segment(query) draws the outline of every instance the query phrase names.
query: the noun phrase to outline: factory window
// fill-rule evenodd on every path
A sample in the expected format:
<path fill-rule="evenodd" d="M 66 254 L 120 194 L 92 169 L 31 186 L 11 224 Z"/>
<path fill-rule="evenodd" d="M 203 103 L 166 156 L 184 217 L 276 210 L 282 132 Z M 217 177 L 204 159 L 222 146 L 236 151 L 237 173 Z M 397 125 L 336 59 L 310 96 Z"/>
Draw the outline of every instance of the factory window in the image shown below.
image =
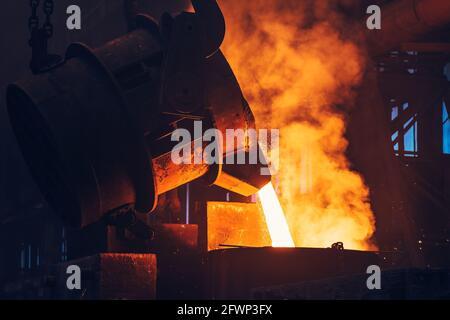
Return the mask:
<path fill-rule="evenodd" d="M 391 120 L 395 120 L 398 116 L 398 107 L 396 106 L 392 108 L 391 115 Z"/>
<path fill-rule="evenodd" d="M 417 150 L 417 122 L 415 119 L 415 117 L 411 117 L 404 125 L 404 155 L 407 156 L 416 156 Z"/>
<path fill-rule="evenodd" d="M 396 129 L 391 137 L 393 144 L 394 151 L 396 156 L 402 155 L 408 157 L 418 157 L 418 146 L 417 135 L 418 131 L 417 114 L 415 114 L 408 116 L 411 112 L 409 103 L 404 103 L 401 105 L 392 107 L 391 112 L 391 119 L 396 125 Z"/>
<path fill-rule="evenodd" d="M 443 133 L 443 153 L 446 154 L 450 154 L 450 125 L 449 114 L 447 106 L 445 102 L 443 102 L 442 107 L 442 113 Z"/>

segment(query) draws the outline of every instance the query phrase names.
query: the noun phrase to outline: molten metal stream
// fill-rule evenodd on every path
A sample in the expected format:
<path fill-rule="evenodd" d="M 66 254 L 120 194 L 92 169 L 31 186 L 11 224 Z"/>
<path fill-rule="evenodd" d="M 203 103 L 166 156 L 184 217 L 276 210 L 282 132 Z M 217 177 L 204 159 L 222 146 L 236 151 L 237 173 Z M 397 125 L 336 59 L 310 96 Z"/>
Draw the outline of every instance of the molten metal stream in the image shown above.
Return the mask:
<path fill-rule="evenodd" d="M 295 247 L 294 242 L 291 236 L 285 216 L 280 204 L 272 183 L 267 183 L 258 193 L 259 200 L 262 206 L 270 236 L 272 241 L 272 247 Z"/>

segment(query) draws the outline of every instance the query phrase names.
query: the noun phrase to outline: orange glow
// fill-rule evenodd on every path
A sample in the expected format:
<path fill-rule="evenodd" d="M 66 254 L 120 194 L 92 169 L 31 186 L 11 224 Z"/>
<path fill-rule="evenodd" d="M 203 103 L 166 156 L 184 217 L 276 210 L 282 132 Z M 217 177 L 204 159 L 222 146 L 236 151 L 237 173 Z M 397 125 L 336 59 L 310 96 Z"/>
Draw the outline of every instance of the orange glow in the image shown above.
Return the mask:
<path fill-rule="evenodd" d="M 213 250 L 222 249 L 227 246 L 262 247 L 272 246 L 270 235 L 259 203 L 218 202 L 207 201 L 207 236 L 208 250 Z"/>
<path fill-rule="evenodd" d="M 287 222 L 277 196 L 273 187 L 272 183 L 267 183 L 258 193 L 259 200 L 261 204 L 271 239 L 273 247 L 295 247 L 294 242 L 291 236 Z"/>
<path fill-rule="evenodd" d="M 348 20 L 336 9 L 346 1 L 280 0 L 219 0 L 227 25 L 227 33 L 222 49 L 236 75 L 254 114 L 258 127 L 280 129 L 279 169 L 273 180 L 279 191 L 280 200 L 295 246 L 312 247 L 328 247 L 335 242 L 342 241 L 347 249 L 367 250 L 377 248 L 371 240 L 375 229 L 375 222 L 369 201 L 369 190 L 360 174 L 352 170 L 346 155 L 348 142 L 345 137 L 347 116 L 352 108 L 366 107 L 354 105 L 355 92 L 365 70 L 365 55 L 358 37 L 359 24 Z M 275 210 L 264 210 L 270 229 L 278 224 L 283 230 L 283 236 L 289 234 L 280 207 L 276 204 L 272 187 L 267 185 L 260 193 L 263 204 L 275 206 Z M 283 239 L 274 238 L 274 245 L 289 243 Z M 266 200 L 266 192 L 271 198 Z"/>

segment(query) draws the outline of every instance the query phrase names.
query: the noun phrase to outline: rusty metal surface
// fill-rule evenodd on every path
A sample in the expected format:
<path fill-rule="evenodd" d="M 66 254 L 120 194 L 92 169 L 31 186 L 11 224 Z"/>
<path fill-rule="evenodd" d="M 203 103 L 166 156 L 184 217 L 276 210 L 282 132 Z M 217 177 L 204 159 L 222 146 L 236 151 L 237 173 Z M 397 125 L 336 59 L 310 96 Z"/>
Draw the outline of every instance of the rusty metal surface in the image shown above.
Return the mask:
<path fill-rule="evenodd" d="M 156 254 L 127 254 L 103 253 L 58 265 L 57 280 L 57 287 L 58 297 L 62 299 L 74 299 L 105 300 L 109 299 L 118 300 L 151 300 L 156 298 L 157 262 Z M 81 290 L 68 290 L 66 286 L 67 275 L 66 270 L 68 265 L 78 265 L 81 269 Z"/>
<path fill-rule="evenodd" d="M 157 291 L 157 299 L 201 299 L 204 291 L 205 284 L 206 262 L 203 255 L 199 252 L 187 251 L 180 251 L 178 252 L 164 253 L 158 254 L 158 268 Z"/>
<path fill-rule="evenodd" d="M 92 49 L 82 43 L 73 43 L 67 50 L 65 63 L 47 73 L 22 80 L 8 88 L 8 109 L 11 122 L 26 160 L 41 190 L 49 204 L 70 223 L 77 227 L 85 227 L 100 221 L 102 217 L 121 207 L 132 204 L 139 213 L 149 213 L 157 208 L 157 196 L 204 176 L 203 184 L 209 185 L 216 181 L 222 187 L 246 196 L 254 193 L 270 180 L 269 176 L 260 176 L 260 165 L 249 165 L 242 170 L 214 164 L 206 165 L 174 164 L 171 158 L 172 144 L 167 143 L 178 124 L 193 115 L 205 122 L 203 130 L 217 127 L 223 134 L 226 129 L 254 129 L 253 116 L 230 67 L 217 45 L 223 38 L 223 18 L 215 1 L 198 1 L 193 5 L 199 10 L 198 14 L 188 14 L 195 20 L 206 23 L 216 19 L 215 36 L 211 35 L 212 30 L 204 30 L 205 34 L 214 37 L 204 43 L 208 48 L 208 54 L 200 57 L 199 68 L 205 68 L 204 79 L 197 81 L 194 75 L 197 70 L 189 59 L 181 61 L 186 68 L 188 84 L 201 87 L 206 96 L 204 105 L 195 99 L 193 103 L 201 110 L 197 115 L 189 108 L 178 114 L 159 108 L 161 87 L 170 54 L 162 43 L 168 40 L 186 44 L 182 36 L 171 39 L 162 39 L 170 36 L 152 18 L 142 15 L 138 16 L 136 30 L 117 38 L 96 49 Z M 237 152 L 239 147 L 225 146 L 224 153 L 228 154 Z M 173 84 L 176 96 L 178 90 L 184 91 L 183 85 Z M 171 66 L 175 79 L 179 64 Z M 180 28 L 189 28 L 194 26 L 181 24 Z"/>
<path fill-rule="evenodd" d="M 251 299 L 252 290 L 256 288 L 309 281 L 348 275 L 365 273 L 368 266 L 374 264 L 379 264 L 377 253 L 360 251 L 308 248 L 241 248 L 237 249 L 216 250 L 208 253 L 208 297 L 214 299 Z"/>
<path fill-rule="evenodd" d="M 200 164 L 195 164 L 192 160 L 192 164 L 181 164 L 183 165 L 175 164 L 171 159 L 171 153 L 167 153 L 152 159 L 154 171 L 156 186 L 159 194 L 161 194 L 171 190 L 201 177 L 207 173 L 210 168 L 210 166 L 204 163 Z"/>
<path fill-rule="evenodd" d="M 252 298 L 256 299 L 271 300 L 359 300 L 406 300 L 439 299 L 446 299 L 450 298 L 450 269 L 393 269 L 393 270 L 382 270 L 382 285 L 381 290 L 368 290 L 366 283 L 368 275 L 364 274 L 353 275 L 319 280 L 288 284 L 278 286 L 255 288 L 252 292 Z"/>
<path fill-rule="evenodd" d="M 221 245 L 258 247 L 271 246 L 271 241 L 265 221 L 264 215 L 260 209 L 258 204 L 252 203 L 211 202 L 207 202 L 207 228 L 208 250 L 213 250 L 223 248 Z"/>
<path fill-rule="evenodd" d="M 70 254 L 69 259 L 76 259 L 87 256 L 93 255 L 99 252 L 106 253 L 166 253 L 170 254 L 175 253 L 196 251 L 198 248 L 198 226 L 194 224 L 150 224 L 149 228 L 152 232 L 152 239 L 145 239 L 139 237 L 125 228 L 107 225 L 102 223 L 97 223 L 76 231 L 71 235 L 69 248 Z"/>
<path fill-rule="evenodd" d="M 151 250 L 155 252 L 159 252 L 174 253 L 194 251 L 198 249 L 198 226 L 193 224 L 161 224 L 154 227 L 155 231 L 155 237 L 151 244 Z"/>
<path fill-rule="evenodd" d="M 271 175 L 262 175 L 261 172 L 262 168 L 267 167 L 261 164 L 225 164 L 222 165 L 222 170 L 214 183 L 215 185 L 234 192 L 244 196 L 250 196 L 257 193 L 259 190 L 271 181 Z M 244 153 L 247 158 L 249 153 Z"/>

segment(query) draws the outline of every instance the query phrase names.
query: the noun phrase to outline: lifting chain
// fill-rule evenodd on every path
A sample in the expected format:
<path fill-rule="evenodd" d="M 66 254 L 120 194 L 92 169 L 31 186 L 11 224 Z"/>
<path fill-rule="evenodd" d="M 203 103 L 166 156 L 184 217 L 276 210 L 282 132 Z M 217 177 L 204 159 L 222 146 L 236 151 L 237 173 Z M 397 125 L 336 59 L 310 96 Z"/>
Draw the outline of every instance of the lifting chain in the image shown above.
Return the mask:
<path fill-rule="evenodd" d="M 60 56 L 53 54 L 49 54 L 47 50 L 48 40 L 53 36 L 53 26 L 51 22 L 51 17 L 54 10 L 54 4 L 53 0 L 44 0 L 43 7 L 43 11 L 45 15 L 45 21 L 42 28 L 39 28 L 39 17 L 37 11 L 40 4 L 40 0 L 30 0 L 31 14 L 28 20 L 28 26 L 30 34 L 29 46 L 32 48 L 32 58 L 30 63 L 30 67 L 33 73 L 37 74 L 38 73 L 45 72 L 61 64 L 63 60 Z"/>
<path fill-rule="evenodd" d="M 45 22 L 43 27 L 46 33 L 47 39 L 51 38 L 53 34 L 53 26 L 51 23 L 51 16 L 53 13 L 54 9 L 54 5 L 53 0 L 45 0 L 44 3 L 44 11 L 46 18 Z"/>
<path fill-rule="evenodd" d="M 28 20 L 28 26 L 30 34 L 30 36 L 29 45 L 32 46 L 32 41 L 33 33 L 37 31 L 39 26 L 39 18 L 37 14 L 37 9 L 39 5 L 40 1 L 41 0 L 30 0 L 31 14 L 31 15 Z"/>

